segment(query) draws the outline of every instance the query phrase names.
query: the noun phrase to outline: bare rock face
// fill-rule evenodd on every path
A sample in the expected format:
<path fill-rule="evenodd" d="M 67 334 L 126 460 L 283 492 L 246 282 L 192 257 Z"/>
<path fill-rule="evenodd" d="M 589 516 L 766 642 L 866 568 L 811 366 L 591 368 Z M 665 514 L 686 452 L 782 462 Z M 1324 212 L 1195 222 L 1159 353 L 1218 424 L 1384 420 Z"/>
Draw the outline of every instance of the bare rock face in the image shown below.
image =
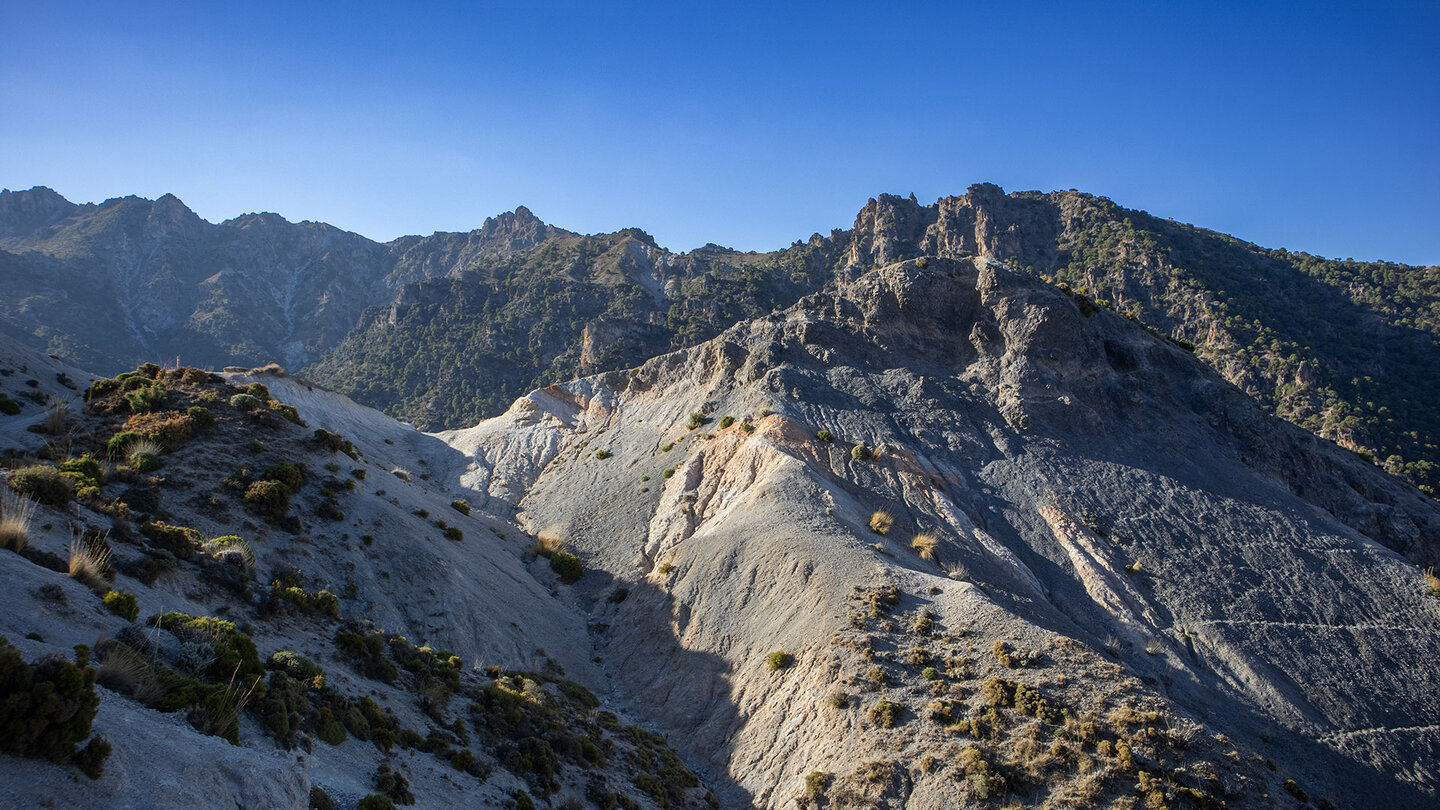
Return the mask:
<path fill-rule="evenodd" d="M 1002 791 L 1035 805 L 1138 795 L 1273 807 L 1288 790 L 1346 806 L 1378 794 L 1415 808 L 1434 801 L 1440 786 L 1440 685 L 1434 667 L 1440 601 L 1428 593 L 1420 571 L 1440 555 L 1440 507 L 1347 451 L 1270 416 L 1183 348 L 1091 303 L 982 258 L 916 260 L 885 266 L 688 350 L 530 395 L 501 417 L 441 437 L 471 459 L 463 479 L 527 528 L 562 535 L 599 574 L 578 586 L 593 594 L 591 630 L 614 685 L 703 765 L 725 806 L 970 806 Z M 1099 731 L 1067 727 L 1065 717 L 1093 719 Z M 895 231 L 917 233 L 922 224 L 896 217 Z M 988 245 L 1005 231 L 978 227 Z"/>

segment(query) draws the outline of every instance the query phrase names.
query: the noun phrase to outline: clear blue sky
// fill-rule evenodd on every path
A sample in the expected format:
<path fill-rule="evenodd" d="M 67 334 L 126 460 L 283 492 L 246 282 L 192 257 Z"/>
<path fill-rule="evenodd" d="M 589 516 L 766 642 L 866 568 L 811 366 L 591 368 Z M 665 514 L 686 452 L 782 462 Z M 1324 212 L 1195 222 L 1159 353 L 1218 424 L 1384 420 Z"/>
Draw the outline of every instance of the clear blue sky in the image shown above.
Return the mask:
<path fill-rule="evenodd" d="M 684 251 L 709 241 L 744 249 L 772 249 L 850 223 L 864 200 L 881 192 L 914 193 L 925 203 L 986 180 L 1011 190 L 1076 188 L 1267 245 L 1341 257 L 1440 264 L 1440 2 L 1354 3 L 786 3 L 471 3 L 412 8 L 402 3 L 82 3 L 0 0 L 0 187 L 49 185 L 76 202 L 172 192 L 212 222 L 254 210 L 329 222 L 374 238 L 475 228 L 488 216 L 524 204 L 550 223 L 587 233 L 642 226 L 667 247 Z"/>

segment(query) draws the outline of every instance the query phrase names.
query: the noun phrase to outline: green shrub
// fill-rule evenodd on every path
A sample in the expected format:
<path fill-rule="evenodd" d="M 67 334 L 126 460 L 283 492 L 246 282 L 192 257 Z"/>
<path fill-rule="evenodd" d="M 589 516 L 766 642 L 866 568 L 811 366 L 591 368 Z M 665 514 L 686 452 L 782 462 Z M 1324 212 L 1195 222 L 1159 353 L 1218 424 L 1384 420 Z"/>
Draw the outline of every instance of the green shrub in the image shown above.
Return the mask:
<path fill-rule="evenodd" d="M 790 667 L 794 661 L 794 657 L 787 652 L 780 650 L 771 653 L 767 658 L 767 665 L 771 671 L 778 671 Z"/>
<path fill-rule="evenodd" d="M 313 440 L 333 452 L 342 452 L 354 459 L 358 459 L 358 453 L 354 448 L 352 442 L 322 429 L 316 429 L 313 434 Z"/>
<path fill-rule="evenodd" d="M 269 401 L 271 397 L 268 387 L 261 383 L 257 382 L 252 382 L 245 387 L 243 392 L 261 401 Z"/>
<path fill-rule="evenodd" d="M 0 413 L 7 415 L 16 415 L 20 413 L 21 409 L 21 405 L 7 395 L 0 392 Z"/>
<path fill-rule="evenodd" d="M 690 430 L 694 430 L 699 428 L 706 424 L 711 420 L 703 413 L 693 412 L 689 416 L 687 427 Z"/>
<path fill-rule="evenodd" d="M 231 676 L 244 677 L 264 675 L 264 668 L 259 660 L 257 649 L 249 637 L 238 630 L 232 622 L 208 616 L 195 617 L 181 612 L 171 612 L 150 617 L 147 624 L 168 631 L 183 639 L 187 637 L 203 639 L 211 643 L 215 650 L 216 657 L 209 670 L 214 677 L 228 680 Z"/>
<path fill-rule="evenodd" d="M 288 508 L 291 493 L 289 488 L 279 481 L 263 480 L 251 483 L 244 496 L 244 501 L 257 511 L 274 519 L 282 518 Z"/>
<path fill-rule="evenodd" d="M 833 774 L 821 771 L 814 771 L 805 778 L 805 796 L 813 800 L 822 797 L 831 784 L 833 779 Z"/>
<path fill-rule="evenodd" d="M 163 402 L 167 392 L 165 386 L 159 383 L 153 383 L 140 385 L 131 390 L 127 391 L 124 396 L 131 411 L 135 413 L 143 413 L 153 410 Z"/>
<path fill-rule="evenodd" d="M 612 454 L 607 450 L 601 449 L 597 449 L 594 453 L 594 457 L 599 460 L 608 459 Z"/>
<path fill-rule="evenodd" d="M 872 458 L 872 452 L 865 444 L 857 444 L 852 448 L 851 453 L 852 458 L 858 461 L 865 461 Z"/>
<path fill-rule="evenodd" d="M 937 669 L 933 667 L 925 667 L 921 673 L 921 677 L 930 681 L 939 680 L 940 675 Z"/>
<path fill-rule="evenodd" d="M 319 711 L 318 722 L 319 728 L 318 735 L 321 740 L 332 746 L 337 746 L 345 742 L 348 737 L 348 733 L 343 724 L 336 719 L 332 710 L 328 707 L 322 707 Z"/>
<path fill-rule="evenodd" d="M 833 442 L 835 437 L 831 431 L 827 429 L 822 429 L 816 432 L 816 438 L 820 441 L 828 443 Z"/>
<path fill-rule="evenodd" d="M 583 566 L 578 557 L 571 553 L 562 551 L 550 556 L 550 567 L 560 578 L 565 584 L 572 584 L 583 576 Z"/>
<path fill-rule="evenodd" d="M 45 465 L 34 465 L 14 471 L 8 479 L 8 484 L 12 490 L 48 506 L 62 508 L 68 504 L 73 497 L 74 491 L 71 481 L 56 468 Z"/>
<path fill-rule="evenodd" d="M 464 537 L 463 532 L 459 527 L 450 526 L 444 529 L 444 535 L 447 539 L 458 542 L 463 541 Z"/>
<path fill-rule="evenodd" d="M 337 810 L 334 800 L 330 797 L 328 793 L 321 788 L 312 786 L 309 798 L 308 810 Z"/>
<path fill-rule="evenodd" d="M 116 459 L 124 457 L 128 454 L 130 445 L 143 438 L 137 431 L 123 430 L 113 435 L 107 442 L 107 455 Z"/>
<path fill-rule="evenodd" d="M 111 613 L 133 622 L 139 613 L 137 601 L 134 595 L 128 592 L 112 590 L 105 594 L 103 601 L 104 605 Z"/>
<path fill-rule="evenodd" d="M 78 458 L 62 461 L 57 468 L 61 473 L 72 480 L 76 496 L 99 495 L 104 481 L 104 475 L 99 463 L 95 460 L 91 454 L 87 453 Z"/>
<path fill-rule="evenodd" d="M 451 502 L 452 508 L 465 515 L 470 515 L 471 508 L 466 500 L 462 499 L 456 499 Z"/>
<path fill-rule="evenodd" d="M 297 409 L 293 406 L 273 400 L 270 400 L 266 403 L 269 409 L 279 414 L 288 421 L 298 425 L 303 425 L 304 423 L 300 417 Z"/>
<path fill-rule="evenodd" d="M 140 525 L 141 534 L 148 538 L 154 547 L 168 552 L 178 559 L 187 560 L 194 558 L 203 538 L 200 532 L 192 528 L 168 525 L 158 520 Z"/>
<path fill-rule="evenodd" d="M 232 407 L 245 412 L 251 412 L 257 410 L 262 406 L 262 402 L 251 394 L 241 393 L 232 396 L 228 402 Z"/>
<path fill-rule="evenodd" d="M 194 423 L 203 427 L 209 427 L 215 425 L 216 419 L 210 410 L 202 406 L 190 406 L 185 412 L 186 414 Z"/>
<path fill-rule="evenodd" d="M 130 466 L 138 473 L 148 473 L 158 469 L 164 465 L 157 456 L 147 452 L 140 451 L 131 455 L 129 459 Z"/>
<path fill-rule="evenodd" d="M 755 427 L 752 423 L 747 422 L 741 424 L 740 428 L 743 432 L 748 434 L 754 432 Z"/>
<path fill-rule="evenodd" d="M 303 482 L 303 468 L 296 464 L 289 462 L 279 462 L 268 467 L 260 478 L 266 480 L 277 481 L 285 485 L 292 493 L 300 490 Z"/>
<path fill-rule="evenodd" d="M 73 747 L 89 735 L 99 699 L 94 690 L 96 671 L 88 665 L 89 648 L 77 647 L 75 662 L 56 657 L 45 657 L 30 666 L 5 639 L 0 638 L 0 753 L 33 758 L 43 758 L 58 763 L 77 761 L 88 774 L 99 775 L 109 747 L 101 740 L 77 754 Z"/>
<path fill-rule="evenodd" d="M 415 804 L 415 799 L 409 788 L 408 780 L 399 771 L 394 771 L 388 763 L 382 763 L 378 768 L 375 779 L 375 787 L 398 804 L 406 805 Z"/>
<path fill-rule="evenodd" d="M 725 429 L 733 425 L 735 420 L 733 416 L 727 415 L 720 420 L 719 425 L 720 429 Z"/>
<path fill-rule="evenodd" d="M 370 794 L 361 799 L 357 806 L 357 810 L 395 810 L 395 805 L 393 800 L 388 796 L 381 794 Z"/>
<path fill-rule="evenodd" d="M 870 721 L 883 728 L 891 728 L 899 721 L 904 711 L 905 707 L 901 704 L 884 699 L 881 699 L 868 710 L 867 715 Z"/>
<path fill-rule="evenodd" d="M 271 670 L 283 672 L 292 677 L 302 681 L 310 681 L 324 674 L 322 668 L 315 664 L 302 654 L 288 650 L 280 650 L 271 654 L 267 661 L 266 667 Z"/>

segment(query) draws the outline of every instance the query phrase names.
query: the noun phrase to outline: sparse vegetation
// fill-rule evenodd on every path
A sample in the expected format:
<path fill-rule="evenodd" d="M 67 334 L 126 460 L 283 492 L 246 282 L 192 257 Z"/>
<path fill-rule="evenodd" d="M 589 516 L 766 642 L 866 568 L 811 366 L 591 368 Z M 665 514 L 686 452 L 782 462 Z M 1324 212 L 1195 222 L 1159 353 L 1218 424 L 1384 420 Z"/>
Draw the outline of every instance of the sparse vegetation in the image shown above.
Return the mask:
<path fill-rule="evenodd" d="M 23 497 L 20 493 L 8 490 L 0 491 L 0 548 L 8 549 L 17 552 L 23 551 L 28 542 L 31 522 L 37 506 L 35 502 Z"/>
<path fill-rule="evenodd" d="M 911 542 L 911 547 L 923 560 L 933 560 L 935 559 L 939 541 L 935 534 L 928 532 L 922 532 L 915 535 Z"/>
<path fill-rule="evenodd" d="M 794 657 L 789 653 L 782 650 L 778 650 L 771 653 L 767 656 L 767 662 L 768 668 L 772 671 L 777 671 L 789 668 L 794 662 Z"/>
<path fill-rule="evenodd" d="M 816 439 L 825 443 L 830 443 L 834 441 L 835 438 L 834 433 L 827 429 L 819 429 L 816 434 Z"/>
<path fill-rule="evenodd" d="M 883 510 L 876 510 L 872 514 L 868 522 L 869 528 L 874 532 L 883 536 L 887 534 L 893 526 L 894 520 L 892 516 L 887 512 Z"/>
<path fill-rule="evenodd" d="M 720 420 L 719 425 L 720 429 L 725 429 L 734 424 L 735 420 L 733 416 L 727 415 Z"/>
<path fill-rule="evenodd" d="M 904 705 L 885 699 L 879 699 L 867 712 L 867 717 L 874 724 L 883 728 L 891 728 L 899 722 L 905 709 Z"/>
<path fill-rule="evenodd" d="M 612 454 L 607 450 L 601 449 L 597 449 L 594 453 L 594 457 L 599 460 L 602 460 L 610 458 Z"/>
<path fill-rule="evenodd" d="M 109 563 L 111 551 L 105 540 L 76 537 L 71 543 L 68 567 L 69 576 L 97 593 L 103 593 L 108 590 L 107 582 L 115 577 Z"/>
<path fill-rule="evenodd" d="M 287 486 L 279 481 L 267 480 L 253 482 L 247 489 L 244 496 L 245 503 L 254 509 L 272 519 L 282 518 L 288 509 L 291 492 Z"/>
<path fill-rule="evenodd" d="M 706 414 L 698 412 L 692 412 L 689 417 L 687 424 L 687 429 L 693 431 L 707 424 L 710 420 Z"/>
<path fill-rule="evenodd" d="M 471 507 L 465 499 L 456 499 L 451 501 L 451 507 L 462 514 L 469 515 L 471 510 Z"/>

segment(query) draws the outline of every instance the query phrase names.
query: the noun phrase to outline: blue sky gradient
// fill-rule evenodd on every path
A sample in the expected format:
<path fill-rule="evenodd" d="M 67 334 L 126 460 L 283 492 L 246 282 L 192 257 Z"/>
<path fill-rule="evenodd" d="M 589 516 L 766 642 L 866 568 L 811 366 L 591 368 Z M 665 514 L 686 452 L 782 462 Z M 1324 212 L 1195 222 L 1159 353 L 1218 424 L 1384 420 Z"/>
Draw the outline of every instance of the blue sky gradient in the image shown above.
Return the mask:
<path fill-rule="evenodd" d="M 1335 257 L 1440 264 L 1440 3 L 770 3 L 460 3 L 411 8 L 395 3 L 44 3 L 0 1 L 0 187 L 49 185 L 76 202 L 172 192 L 212 222 L 259 210 L 327 222 L 376 238 L 477 227 L 486 217 L 522 204 L 550 223 L 587 233 L 641 226 L 671 249 L 687 250 L 709 241 L 743 249 L 768 250 L 850 223 L 865 199 L 882 192 L 917 195 L 925 203 L 986 180 L 1010 190 L 1075 188 L 1260 243 Z"/>

